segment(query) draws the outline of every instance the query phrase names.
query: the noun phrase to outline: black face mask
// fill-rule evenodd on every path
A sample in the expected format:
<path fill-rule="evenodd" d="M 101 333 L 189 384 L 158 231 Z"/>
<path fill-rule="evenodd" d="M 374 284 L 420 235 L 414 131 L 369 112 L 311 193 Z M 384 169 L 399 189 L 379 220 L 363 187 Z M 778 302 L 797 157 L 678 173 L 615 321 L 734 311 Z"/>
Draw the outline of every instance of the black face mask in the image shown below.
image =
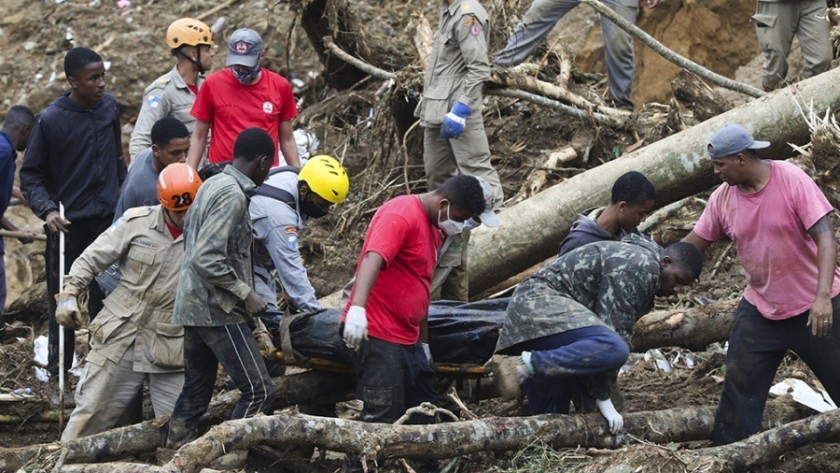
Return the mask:
<path fill-rule="evenodd" d="M 311 198 L 311 194 L 307 194 L 307 195 L 304 199 L 300 201 L 300 207 L 301 211 L 309 217 L 317 219 L 326 216 L 328 213 L 328 211 L 323 210 L 314 203 Z"/>

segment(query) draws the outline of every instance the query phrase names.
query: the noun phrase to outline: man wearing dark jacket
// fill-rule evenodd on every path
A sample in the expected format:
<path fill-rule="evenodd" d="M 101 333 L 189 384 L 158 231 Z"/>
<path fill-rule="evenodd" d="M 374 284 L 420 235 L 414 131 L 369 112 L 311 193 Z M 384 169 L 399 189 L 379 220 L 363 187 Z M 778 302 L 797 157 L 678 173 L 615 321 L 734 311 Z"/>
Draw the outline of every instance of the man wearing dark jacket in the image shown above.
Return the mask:
<path fill-rule="evenodd" d="M 606 207 L 586 211 L 578 215 L 569 233 L 561 243 L 558 256 L 562 256 L 570 251 L 589 243 L 600 241 L 616 241 L 621 239 L 629 233 L 638 233 L 637 227 L 640 223 L 647 216 L 654 206 L 655 190 L 651 182 L 641 173 L 634 171 L 630 171 L 619 177 L 612 187 L 610 204 Z"/>
<path fill-rule="evenodd" d="M 65 268 L 69 268 L 86 247 L 111 224 L 119 190 L 127 171 L 122 156 L 121 134 L 118 105 L 113 97 L 105 93 L 105 68 L 101 57 L 91 49 L 77 47 L 70 50 L 64 58 L 64 68 L 71 90 L 58 98 L 43 111 L 33 128 L 20 173 L 21 188 L 33 212 L 44 221 L 48 234 L 46 257 L 48 294 L 52 296 L 59 292 L 59 232 L 65 232 Z M 55 374 L 59 368 L 58 351 L 59 327 L 55 320 L 55 299 L 49 296 L 50 311 L 49 352 L 48 369 Z M 102 306 L 102 294 L 97 285 L 92 283 L 88 309 L 91 316 L 95 315 Z M 65 370 L 70 368 L 74 350 L 73 330 L 65 329 Z M 59 203 L 63 204 L 65 211 L 64 219 L 59 215 Z"/>

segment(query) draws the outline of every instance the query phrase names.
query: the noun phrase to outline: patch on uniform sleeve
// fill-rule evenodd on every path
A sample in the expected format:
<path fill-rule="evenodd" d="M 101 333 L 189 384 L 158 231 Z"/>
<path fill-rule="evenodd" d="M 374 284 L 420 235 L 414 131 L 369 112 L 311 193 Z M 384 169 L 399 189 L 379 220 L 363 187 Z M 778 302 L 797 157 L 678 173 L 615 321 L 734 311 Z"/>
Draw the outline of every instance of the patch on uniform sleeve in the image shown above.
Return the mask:
<path fill-rule="evenodd" d="M 481 35 L 482 30 L 481 23 L 475 16 L 470 16 L 465 19 L 464 26 L 469 28 L 469 34 L 475 36 Z"/>
<path fill-rule="evenodd" d="M 145 103 L 149 106 L 153 108 L 157 108 L 160 105 L 161 99 L 160 97 L 153 95 L 150 96 L 145 99 Z"/>
<path fill-rule="evenodd" d="M 294 226 L 288 226 L 284 228 L 284 232 L 286 236 L 287 243 L 290 249 L 297 251 L 298 249 L 298 228 Z"/>

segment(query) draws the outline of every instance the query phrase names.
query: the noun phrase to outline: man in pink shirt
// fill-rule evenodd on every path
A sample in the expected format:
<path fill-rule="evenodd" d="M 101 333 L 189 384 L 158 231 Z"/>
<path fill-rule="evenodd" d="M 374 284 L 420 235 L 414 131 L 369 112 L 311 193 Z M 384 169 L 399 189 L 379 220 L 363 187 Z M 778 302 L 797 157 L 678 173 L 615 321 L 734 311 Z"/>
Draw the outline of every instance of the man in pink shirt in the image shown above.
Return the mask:
<path fill-rule="evenodd" d="M 833 209 L 814 181 L 795 165 L 782 161 L 760 160 L 755 150 L 768 147 L 770 143 L 756 140 L 739 124 L 727 124 L 717 131 L 707 146 L 716 173 L 725 182 L 711 196 L 705 210 L 693 230 L 684 240 L 703 251 L 713 242 L 727 237 L 735 242 L 748 282 L 731 331 L 726 364 L 726 377 L 717 412 L 712 439 L 716 446 L 738 441 L 759 431 L 769 389 L 779 365 L 788 350 L 795 352 L 812 370 L 835 402 L 840 401 L 840 378 L 835 374 L 840 362 L 840 324 L 836 321 L 840 313 L 840 274 L 836 265 L 836 242 L 828 215 Z"/>

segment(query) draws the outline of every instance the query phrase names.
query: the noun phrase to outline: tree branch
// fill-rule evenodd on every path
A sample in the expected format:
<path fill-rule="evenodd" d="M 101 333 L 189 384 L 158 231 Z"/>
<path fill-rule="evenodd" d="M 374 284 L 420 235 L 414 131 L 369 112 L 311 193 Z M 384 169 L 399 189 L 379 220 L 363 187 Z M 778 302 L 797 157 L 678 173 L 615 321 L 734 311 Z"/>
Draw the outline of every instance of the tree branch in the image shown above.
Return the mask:
<path fill-rule="evenodd" d="M 640 28 L 618 15 L 615 11 L 596 0 L 581 0 L 581 2 L 591 7 L 601 14 L 609 19 L 622 29 L 640 40 L 649 47 L 671 62 L 700 76 L 722 87 L 729 89 L 757 98 L 766 95 L 763 91 L 749 85 L 738 82 L 713 72 L 673 51 Z"/>

